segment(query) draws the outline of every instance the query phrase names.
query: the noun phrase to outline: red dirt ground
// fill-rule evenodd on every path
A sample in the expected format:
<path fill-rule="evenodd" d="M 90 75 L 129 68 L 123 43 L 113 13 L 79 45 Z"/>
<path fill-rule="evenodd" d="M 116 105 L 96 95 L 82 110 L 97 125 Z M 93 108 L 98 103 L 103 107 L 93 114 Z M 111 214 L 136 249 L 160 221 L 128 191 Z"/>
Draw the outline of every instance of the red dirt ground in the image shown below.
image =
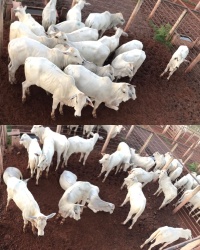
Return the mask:
<path fill-rule="evenodd" d="M 133 25 L 133 31 L 129 32 L 129 38 L 122 38 L 120 44 L 122 44 L 133 39 L 137 39 L 143 42 L 147 58 L 144 63 L 138 71 L 131 83 L 136 85 L 136 92 L 137 98 L 135 101 L 131 100 L 125 103 L 121 103 L 118 112 L 105 107 L 103 103 L 97 110 L 97 119 L 93 119 L 91 113 L 93 108 L 87 107 L 83 109 L 81 118 L 78 120 L 74 116 L 74 109 L 64 106 L 64 116 L 60 115 L 57 109 L 56 116 L 56 121 L 52 121 L 50 117 L 52 102 L 51 96 L 47 96 L 43 90 L 35 86 L 31 87 L 31 95 L 23 106 L 21 99 L 21 83 L 24 79 L 23 65 L 17 72 L 17 85 L 10 85 L 8 81 L 8 72 L 7 67 L 8 63 L 7 54 L 7 49 L 9 29 L 9 23 L 5 21 L 4 30 L 4 41 L 3 56 L 0 61 L 1 69 L 1 77 L 0 86 L 1 90 L 0 97 L 0 124 L 32 124 L 39 120 L 41 124 L 89 124 L 167 124 L 183 124 L 188 123 L 190 124 L 199 122 L 200 108 L 199 100 L 200 96 L 199 88 L 200 82 L 193 76 L 192 72 L 188 75 L 183 74 L 187 64 L 180 66 L 179 70 L 171 77 L 170 81 L 166 81 L 166 77 L 160 78 L 159 76 L 166 66 L 172 54 L 164 45 L 158 43 L 145 34 L 151 31 L 146 21 L 145 23 L 142 14 L 137 17 L 139 24 L 142 23 L 142 28 L 140 25 Z M 90 9 L 84 12 L 84 16 L 88 15 L 88 11 L 93 11 L 97 6 L 91 5 Z M 116 5 L 117 0 L 113 0 L 113 6 Z M 110 6 L 112 6 L 112 2 L 109 2 Z M 126 13 L 130 13 L 129 8 Z M 106 33 L 110 35 L 114 33 Z"/>
<path fill-rule="evenodd" d="M 32 234 L 30 224 L 26 233 L 22 233 L 23 222 L 20 210 L 16 206 L 12 200 L 10 203 L 8 212 L 5 211 L 6 201 L 6 186 L 4 183 L 0 184 L 0 249 L 5 250 L 22 250 L 29 249 L 33 250 L 37 249 L 46 250 L 55 249 L 59 250 L 64 249 L 80 249 L 84 250 L 95 249 L 102 250 L 113 249 L 117 250 L 124 249 L 131 249 L 138 250 L 140 245 L 159 227 L 167 225 L 170 226 L 187 228 L 178 215 L 172 215 L 173 208 L 172 204 L 160 210 L 157 210 L 163 199 L 163 195 L 157 198 L 152 195 L 157 190 L 158 184 L 154 183 L 148 184 L 144 189 L 144 193 L 147 199 L 147 205 L 145 211 L 138 220 L 132 230 L 127 229 L 131 222 L 124 226 L 120 224 L 126 217 L 129 211 L 129 204 L 120 209 L 119 205 L 123 202 L 127 192 L 126 189 L 120 190 L 120 187 L 126 174 L 122 173 L 115 175 L 111 173 L 103 184 L 101 178 L 96 178 L 100 171 L 100 165 L 98 161 L 101 157 L 99 151 L 94 150 L 89 157 L 85 167 L 79 163 L 76 154 L 70 157 L 68 170 L 73 172 L 78 176 L 78 180 L 87 181 L 100 187 L 100 197 L 105 200 L 114 203 L 116 207 L 112 215 L 103 212 L 93 213 L 89 208 L 85 208 L 80 220 L 78 221 L 68 218 L 62 226 L 53 218 L 49 220 L 45 229 L 45 237 L 39 237 Z M 58 202 L 64 192 L 59 185 L 59 177 L 62 172 L 61 168 L 55 173 L 55 157 L 54 163 L 50 170 L 49 179 L 41 178 L 39 182 L 39 186 L 35 186 L 35 179 L 28 181 L 28 187 L 37 201 L 41 209 L 44 214 L 49 214 L 53 212 L 58 212 Z M 11 166 L 16 166 L 22 171 L 24 178 L 29 178 L 29 171 L 26 170 L 27 162 L 27 151 L 23 148 L 13 148 L 13 150 L 9 150 L 4 159 L 4 168 Z M 157 250 L 158 246 L 153 249 Z M 144 250 L 148 248 L 146 245 Z"/>

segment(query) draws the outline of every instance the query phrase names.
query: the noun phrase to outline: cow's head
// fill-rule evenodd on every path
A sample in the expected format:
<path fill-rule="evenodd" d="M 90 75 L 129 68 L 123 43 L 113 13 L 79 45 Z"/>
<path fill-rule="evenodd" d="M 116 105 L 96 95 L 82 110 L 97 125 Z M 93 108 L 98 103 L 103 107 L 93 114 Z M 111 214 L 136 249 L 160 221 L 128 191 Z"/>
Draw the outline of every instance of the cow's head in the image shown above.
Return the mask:
<path fill-rule="evenodd" d="M 74 116 L 79 117 L 81 116 L 81 112 L 83 108 L 85 105 L 89 105 L 93 107 L 94 107 L 92 102 L 90 98 L 85 95 L 84 93 L 80 92 L 79 93 L 75 95 L 71 98 L 72 106 L 74 107 L 75 111 Z"/>
<path fill-rule="evenodd" d="M 51 214 L 47 216 L 46 216 L 42 214 L 40 214 L 40 215 L 36 217 L 37 216 L 31 216 L 30 215 L 29 220 L 34 223 L 34 225 L 38 230 L 38 236 L 44 236 L 44 229 L 47 223 L 47 220 L 55 216 L 56 214 L 57 213 L 53 213 Z"/>
<path fill-rule="evenodd" d="M 30 141 L 31 138 L 28 134 L 24 133 L 21 137 L 19 143 L 24 145 L 25 147 L 26 142 Z"/>
<path fill-rule="evenodd" d="M 40 155 L 39 156 L 39 158 L 37 167 L 40 168 L 41 172 L 42 170 L 43 172 L 48 165 L 48 162 L 46 156 L 47 155 L 42 154 Z M 38 156 L 37 154 L 36 155 Z"/>
<path fill-rule="evenodd" d="M 79 52 L 76 48 L 72 47 L 68 47 L 70 48 L 64 52 L 63 53 L 67 55 L 68 55 L 68 57 L 66 61 L 67 61 L 66 65 L 69 64 L 70 61 L 70 64 L 78 64 L 82 65 L 84 62 L 84 61 Z"/>
<path fill-rule="evenodd" d="M 123 17 L 122 13 L 116 13 L 115 18 L 116 18 L 116 22 L 115 23 L 122 25 L 126 22 L 125 21 Z"/>
<path fill-rule="evenodd" d="M 37 137 L 39 133 L 40 135 L 40 131 L 44 129 L 45 128 L 41 125 L 33 125 L 32 130 L 31 128 L 31 133 L 35 134 Z"/>

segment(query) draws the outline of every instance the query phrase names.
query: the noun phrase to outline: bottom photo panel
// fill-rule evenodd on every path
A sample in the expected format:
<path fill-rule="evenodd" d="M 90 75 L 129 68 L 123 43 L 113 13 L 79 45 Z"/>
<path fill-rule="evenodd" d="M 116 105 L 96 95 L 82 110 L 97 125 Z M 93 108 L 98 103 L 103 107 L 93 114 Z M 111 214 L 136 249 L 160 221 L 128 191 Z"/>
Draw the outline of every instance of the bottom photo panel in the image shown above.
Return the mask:
<path fill-rule="evenodd" d="M 33 250 L 37 249 L 96 250 L 118 250 L 125 249 L 137 250 L 141 249 L 150 250 L 166 249 L 171 250 L 179 249 L 184 250 L 200 249 L 200 125 L 59 125 L 55 126 L 41 125 L 0 125 L 0 249 L 29 249 Z"/>

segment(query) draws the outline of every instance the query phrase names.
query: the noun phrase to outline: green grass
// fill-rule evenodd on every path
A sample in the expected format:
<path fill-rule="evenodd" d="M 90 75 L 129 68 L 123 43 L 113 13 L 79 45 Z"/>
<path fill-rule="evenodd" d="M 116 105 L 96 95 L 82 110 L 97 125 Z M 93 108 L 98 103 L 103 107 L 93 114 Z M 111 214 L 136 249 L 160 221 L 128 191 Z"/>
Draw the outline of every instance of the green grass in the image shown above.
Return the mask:
<path fill-rule="evenodd" d="M 196 162 L 194 162 L 190 164 L 189 163 L 188 167 L 191 172 L 197 172 L 198 171 L 197 166 L 200 164 Z"/>
<path fill-rule="evenodd" d="M 168 34 L 172 27 L 169 23 L 162 25 L 159 27 L 153 23 L 152 19 L 149 23 L 149 25 L 153 28 L 154 34 L 154 40 L 158 41 L 158 42 L 163 44 L 169 48 L 173 47 L 172 46 L 171 42 L 168 40 L 166 40 L 166 38 Z"/>
<path fill-rule="evenodd" d="M 8 146 L 11 145 L 11 136 L 8 136 L 7 134 L 7 144 Z M 11 132 L 12 128 L 12 126 L 11 125 L 7 125 L 7 132 Z"/>

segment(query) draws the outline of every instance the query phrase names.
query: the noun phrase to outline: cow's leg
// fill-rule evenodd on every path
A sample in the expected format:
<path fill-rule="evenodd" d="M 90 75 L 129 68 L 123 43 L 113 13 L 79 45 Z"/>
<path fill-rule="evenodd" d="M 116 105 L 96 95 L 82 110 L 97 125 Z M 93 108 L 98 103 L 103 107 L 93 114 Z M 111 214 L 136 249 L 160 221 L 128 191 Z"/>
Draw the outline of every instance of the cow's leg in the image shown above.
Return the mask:
<path fill-rule="evenodd" d="M 80 163 L 82 159 L 84 155 L 84 154 L 82 151 L 80 157 L 79 161 Z"/>
<path fill-rule="evenodd" d="M 106 182 L 105 181 L 108 175 L 112 169 L 111 169 L 107 171 L 102 182 Z"/>
<path fill-rule="evenodd" d="M 96 112 L 97 109 L 101 103 L 102 102 L 96 101 L 95 100 L 94 107 L 92 113 L 93 117 L 96 118 L 97 117 Z"/>
<path fill-rule="evenodd" d="M 28 220 L 24 218 L 24 215 L 23 217 L 24 223 L 23 230 L 24 234 L 26 231 L 26 227 L 28 223 Z"/>
<path fill-rule="evenodd" d="M 14 65 L 10 62 L 8 66 L 9 78 L 9 82 L 12 84 L 16 83 L 16 81 L 15 74 L 17 70 L 19 67 L 18 65 Z"/>
<path fill-rule="evenodd" d="M 60 104 L 59 111 L 62 116 L 63 114 L 63 109 L 64 103 L 60 102 Z"/>
<path fill-rule="evenodd" d="M 169 79 L 173 73 L 177 70 L 177 67 L 175 68 L 171 71 L 170 72 L 168 77 L 167 78 L 168 81 Z"/>
<path fill-rule="evenodd" d="M 35 224 L 36 223 L 32 222 L 31 222 L 33 235 L 34 234 L 38 233 L 36 231 Z"/>
<path fill-rule="evenodd" d="M 41 173 L 42 173 L 42 171 L 40 171 L 40 168 L 37 168 L 37 174 L 36 174 L 36 185 L 38 185 L 38 181 Z M 40 173 L 41 172 L 41 173 Z"/>
<path fill-rule="evenodd" d="M 54 121 L 55 119 L 55 111 L 60 101 L 53 96 L 53 101 L 52 108 L 51 117 Z"/>
<path fill-rule="evenodd" d="M 26 100 L 26 93 L 28 88 L 32 85 L 34 85 L 32 83 L 27 81 L 26 79 L 23 83 L 22 81 L 22 102 L 23 104 Z"/>
<path fill-rule="evenodd" d="M 163 72 L 160 76 L 161 78 L 169 69 L 169 63 Z"/>
<path fill-rule="evenodd" d="M 13 199 L 9 196 L 9 192 L 8 194 L 7 199 L 6 211 L 7 211 L 10 200 Z"/>
<path fill-rule="evenodd" d="M 88 153 L 85 153 L 83 164 L 84 166 L 85 164 L 85 163 L 90 153 L 91 152 L 86 152 Z"/>
<path fill-rule="evenodd" d="M 133 214 L 131 210 L 130 210 L 127 217 L 125 221 L 121 223 L 124 225 L 132 218 Z"/>
<path fill-rule="evenodd" d="M 62 152 L 61 151 L 57 151 L 57 165 L 55 171 L 57 170 L 59 165 Z"/>
<path fill-rule="evenodd" d="M 127 194 L 125 199 L 124 202 L 119 206 L 121 207 L 125 205 L 130 199 L 129 195 Z"/>

